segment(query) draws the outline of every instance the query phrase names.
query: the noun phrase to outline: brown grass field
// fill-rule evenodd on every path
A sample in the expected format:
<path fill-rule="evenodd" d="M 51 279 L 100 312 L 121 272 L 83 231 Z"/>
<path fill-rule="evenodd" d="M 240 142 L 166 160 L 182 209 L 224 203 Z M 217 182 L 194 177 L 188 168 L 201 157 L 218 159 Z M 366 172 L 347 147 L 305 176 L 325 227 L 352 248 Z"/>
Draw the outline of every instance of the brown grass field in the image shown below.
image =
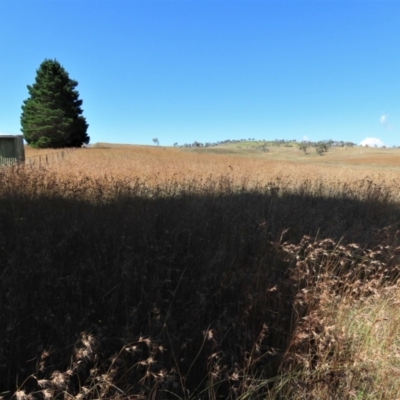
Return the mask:
<path fill-rule="evenodd" d="M 31 399 L 241 399 L 400 399 L 400 280 L 400 149 L 336 148 L 319 157 L 312 148 L 305 154 L 295 147 L 272 147 L 264 154 L 252 143 L 197 149 L 109 145 L 66 151 L 61 159 L 55 151 L 26 149 L 27 166 L 0 168 L 0 398 Z"/>
<path fill-rule="evenodd" d="M 169 180 L 172 176 L 181 179 L 196 177 L 204 178 L 210 176 L 231 175 L 236 180 L 245 179 L 253 181 L 267 182 L 278 177 L 299 180 L 309 179 L 339 180 L 343 183 L 368 178 L 388 181 L 399 178 L 397 174 L 400 170 L 400 149 L 358 148 L 339 148 L 333 149 L 319 157 L 311 148 L 306 156 L 296 148 L 270 147 L 269 153 L 263 153 L 241 145 L 230 145 L 213 148 L 191 149 L 169 148 L 149 146 L 115 146 L 104 144 L 104 148 L 79 149 L 74 156 L 75 164 L 75 169 L 89 165 L 92 169 L 91 173 L 103 174 L 109 172 L 126 177 L 138 176 L 155 177 L 162 169 L 162 174 L 158 179 L 164 179 Z M 43 154 L 57 153 L 57 150 L 50 151 L 46 149 L 40 150 L 27 147 L 26 152 L 26 158 Z"/>

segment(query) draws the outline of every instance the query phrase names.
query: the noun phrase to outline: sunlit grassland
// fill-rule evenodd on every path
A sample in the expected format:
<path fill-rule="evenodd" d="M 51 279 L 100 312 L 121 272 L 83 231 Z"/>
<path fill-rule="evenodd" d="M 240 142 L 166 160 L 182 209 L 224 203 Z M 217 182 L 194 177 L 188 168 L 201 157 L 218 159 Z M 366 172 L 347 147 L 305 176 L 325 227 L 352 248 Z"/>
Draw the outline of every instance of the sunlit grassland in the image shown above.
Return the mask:
<path fill-rule="evenodd" d="M 82 399 L 108 398 L 165 399 L 394 399 L 400 397 L 400 326 L 396 311 L 400 301 L 398 281 L 400 258 L 399 149 L 338 148 L 318 157 L 311 148 L 307 155 L 295 147 L 272 147 L 265 153 L 228 145 L 219 149 L 186 149 L 157 146 L 112 146 L 74 150 L 63 161 L 0 170 L 0 371 L 0 395 L 22 399 L 60 397 Z M 47 152 L 27 148 L 27 157 Z"/>
<path fill-rule="evenodd" d="M 289 143 L 289 146 L 281 145 L 273 145 L 273 142 L 266 142 L 268 151 L 266 152 L 259 148 L 264 144 L 263 141 L 248 142 L 225 144 L 216 147 L 192 149 L 187 150 L 204 153 L 230 154 L 262 158 L 266 160 L 295 161 L 305 163 L 346 165 L 370 167 L 383 167 L 400 168 L 400 149 L 396 148 L 351 147 L 332 147 L 325 153 L 321 156 L 317 154 L 314 147 L 308 147 L 306 154 L 298 148 L 299 143 L 293 142 Z"/>
<path fill-rule="evenodd" d="M 72 165 L 54 163 L 51 169 L 63 169 L 74 172 L 88 171 L 91 175 L 102 176 L 107 174 L 116 177 L 133 178 L 138 177 L 147 179 L 148 184 L 171 180 L 202 179 L 224 175 L 230 176 L 236 184 L 243 181 L 262 184 L 278 178 L 287 184 L 311 179 L 316 182 L 351 184 L 362 179 L 367 178 L 387 186 L 394 185 L 399 176 L 397 171 L 400 167 L 400 149 L 352 148 L 336 148 L 330 150 L 322 156 L 318 156 L 312 148 L 306 155 L 295 147 L 269 147 L 269 152 L 253 154 L 249 157 L 245 150 L 239 149 L 236 154 L 224 153 L 227 149 L 243 145 L 232 144 L 212 148 L 188 149 L 147 146 L 137 146 L 105 148 L 78 149 L 70 160 Z M 38 150 L 27 148 L 26 157 L 48 153 L 48 150 Z M 212 150 L 222 150 L 221 154 L 215 154 Z M 251 143 L 246 145 L 251 148 Z"/>

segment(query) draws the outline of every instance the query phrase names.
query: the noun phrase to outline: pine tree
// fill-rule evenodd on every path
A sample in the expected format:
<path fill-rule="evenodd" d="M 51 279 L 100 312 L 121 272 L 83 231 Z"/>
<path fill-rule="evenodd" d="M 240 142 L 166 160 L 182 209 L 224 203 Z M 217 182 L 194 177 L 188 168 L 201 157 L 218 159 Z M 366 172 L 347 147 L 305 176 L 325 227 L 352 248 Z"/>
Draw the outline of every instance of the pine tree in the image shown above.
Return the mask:
<path fill-rule="evenodd" d="M 81 108 L 82 100 L 79 100 L 79 93 L 75 89 L 78 84 L 78 82 L 69 78 L 69 74 L 65 70 L 58 61 L 46 59 L 40 66 L 37 72 L 34 85 L 27 85 L 30 97 L 24 101 L 22 106 L 21 123 L 23 135 L 28 144 L 34 147 L 44 148 L 77 147 L 83 144 L 88 144 L 90 139 L 87 133 L 88 124 L 82 115 L 83 111 Z"/>

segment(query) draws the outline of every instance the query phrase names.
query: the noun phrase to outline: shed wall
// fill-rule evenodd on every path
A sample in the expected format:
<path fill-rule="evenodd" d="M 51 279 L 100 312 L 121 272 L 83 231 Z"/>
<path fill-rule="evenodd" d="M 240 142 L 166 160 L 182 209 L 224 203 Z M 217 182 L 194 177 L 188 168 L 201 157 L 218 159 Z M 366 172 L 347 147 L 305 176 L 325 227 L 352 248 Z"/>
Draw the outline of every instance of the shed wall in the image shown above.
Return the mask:
<path fill-rule="evenodd" d="M 25 162 L 25 156 L 23 138 L 22 136 L 0 136 L 0 165 L 11 165 L 15 164 L 19 162 Z"/>

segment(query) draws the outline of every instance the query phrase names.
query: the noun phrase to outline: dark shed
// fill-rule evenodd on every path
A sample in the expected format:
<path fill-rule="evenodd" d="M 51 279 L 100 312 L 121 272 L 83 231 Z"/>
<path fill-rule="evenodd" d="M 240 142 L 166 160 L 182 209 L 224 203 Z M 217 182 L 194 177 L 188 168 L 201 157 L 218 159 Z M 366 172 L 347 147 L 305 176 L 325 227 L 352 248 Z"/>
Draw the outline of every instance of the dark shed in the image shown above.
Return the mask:
<path fill-rule="evenodd" d="M 12 165 L 17 163 L 21 163 L 25 161 L 25 157 L 23 137 L 22 135 L 0 135 L 0 166 L 5 165 Z"/>

